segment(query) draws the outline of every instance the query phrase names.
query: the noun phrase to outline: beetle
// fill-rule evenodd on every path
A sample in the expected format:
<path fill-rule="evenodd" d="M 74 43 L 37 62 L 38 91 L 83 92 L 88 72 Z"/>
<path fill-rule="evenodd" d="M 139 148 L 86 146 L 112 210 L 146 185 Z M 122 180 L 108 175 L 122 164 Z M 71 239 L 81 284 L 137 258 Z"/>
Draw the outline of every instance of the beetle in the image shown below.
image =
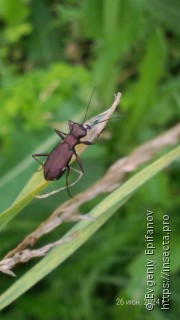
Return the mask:
<path fill-rule="evenodd" d="M 80 141 L 83 137 L 87 136 L 87 133 L 93 126 L 86 125 L 77 123 L 70 120 L 68 122 L 70 133 L 68 134 L 65 133 L 54 128 L 54 130 L 60 137 L 64 141 L 58 143 L 53 150 L 49 153 L 45 153 L 33 154 L 32 156 L 35 160 L 41 164 L 44 170 L 44 176 L 45 180 L 50 181 L 59 180 L 66 170 L 66 182 L 67 190 L 70 197 L 71 195 L 68 186 L 68 177 L 70 172 L 70 168 L 69 164 L 73 155 L 75 155 L 78 164 L 82 173 L 84 173 L 83 165 L 77 153 L 76 154 L 75 146 L 79 144 L 90 145 L 94 144 L 97 142 L 85 141 Z M 48 156 L 44 164 L 43 164 L 36 158 L 42 156 Z"/>
<path fill-rule="evenodd" d="M 53 150 L 49 153 L 45 153 L 33 154 L 32 156 L 37 162 L 41 164 L 44 170 L 44 176 L 45 180 L 50 181 L 59 180 L 66 170 L 66 185 L 67 191 L 70 197 L 71 197 L 68 184 L 68 178 L 70 171 L 70 166 L 69 164 L 73 155 L 75 156 L 78 164 L 82 173 L 84 173 L 83 166 L 79 156 L 76 152 L 75 148 L 78 144 L 91 145 L 95 144 L 101 132 L 100 132 L 95 141 L 91 142 L 92 141 L 82 141 L 81 139 L 87 136 L 88 131 L 92 129 L 96 125 L 102 122 L 108 121 L 109 119 L 101 121 L 92 125 L 85 125 L 84 123 L 86 119 L 87 113 L 91 100 L 93 94 L 92 94 L 89 102 L 87 107 L 83 123 L 79 124 L 70 120 L 68 121 L 69 129 L 69 135 L 59 130 L 55 129 L 54 130 L 59 136 L 63 141 L 58 143 Z M 47 156 L 47 158 L 44 163 L 44 164 L 40 162 L 36 157 Z M 118 118 L 114 117 L 110 119 Z"/>

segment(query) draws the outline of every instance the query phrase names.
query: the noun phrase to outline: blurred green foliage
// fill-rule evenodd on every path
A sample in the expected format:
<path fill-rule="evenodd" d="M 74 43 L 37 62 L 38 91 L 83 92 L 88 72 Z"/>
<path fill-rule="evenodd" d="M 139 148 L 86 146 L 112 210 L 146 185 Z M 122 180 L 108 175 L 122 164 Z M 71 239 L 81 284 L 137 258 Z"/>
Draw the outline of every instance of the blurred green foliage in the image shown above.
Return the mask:
<path fill-rule="evenodd" d="M 111 122 L 109 131 L 112 135 L 110 139 L 87 151 L 84 158 L 86 173 L 82 183 L 75 188 L 74 193 L 84 189 L 97 179 L 112 162 L 129 152 L 141 143 L 168 129 L 179 121 L 180 107 L 180 77 L 178 72 L 180 57 L 180 0 L 112 0 L 68 0 L 64 1 L 28 0 L 0 0 L 0 147 L 1 153 L 0 166 L 1 174 L 0 189 L 3 209 L 10 203 L 37 166 L 26 162 L 26 157 L 31 160 L 31 155 L 52 132 L 47 127 L 55 126 L 69 119 L 82 121 L 92 88 L 97 85 L 96 96 L 91 104 L 90 113 L 96 114 L 108 107 L 115 92 L 121 91 L 123 95 L 120 108 L 123 115 L 120 121 Z M 47 277 L 1 314 L 1 319 L 74 319 L 128 319 L 177 319 L 180 312 L 178 301 L 179 268 L 178 243 L 179 224 L 178 213 L 179 202 L 178 193 L 179 168 L 176 162 L 169 170 L 160 174 L 142 188 L 106 226 L 60 268 Z M 154 210 L 156 223 L 155 231 L 159 249 L 162 236 L 162 214 L 171 215 L 171 223 L 174 255 L 171 277 L 172 307 L 169 313 L 163 312 L 157 307 L 150 315 L 143 306 L 116 307 L 116 297 L 132 299 L 131 293 L 136 291 L 135 285 L 141 274 L 141 257 L 144 253 L 145 213 L 147 209 Z M 1 257 L 8 251 L 50 213 L 67 195 L 63 195 L 39 202 L 35 202 L 1 234 Z M 6 276 L 0 275 L 2 292 L 14 281 Z M 47 236 L 45 242 L 59 238 L 59 233 L 64 231 L 58 230 Z M 19 276 L 30 267 L 30 263 L 16 270 Z M 98 200 L 94 200 L 82 208 L 86 213 Z"/>
<path fill-rule="evenodd" d="M 48 119 L 52 121 L 56 118 L 60 106 L 66 103 L 72 98 L 72 92 L 76 100 L 81 99 L 78 96 L 79 92 L 76 92 L 78 87 L 85 87 L 88 83 L 88 72 L 80 66 L 71 67 L 65 64 L 56 63 L 51 65 L 47 70 L 34 70 L 19 77 L 14 79 L 9 85 L 5 85 L 0 91 L 2 106 L 0 113 L 0 134 L 5 145 L 6 141 L 6 137 L 13 135 L 13 131 L 19 128 L 22 130 L 29 129 L 33 130 L 42 129 Z"/>

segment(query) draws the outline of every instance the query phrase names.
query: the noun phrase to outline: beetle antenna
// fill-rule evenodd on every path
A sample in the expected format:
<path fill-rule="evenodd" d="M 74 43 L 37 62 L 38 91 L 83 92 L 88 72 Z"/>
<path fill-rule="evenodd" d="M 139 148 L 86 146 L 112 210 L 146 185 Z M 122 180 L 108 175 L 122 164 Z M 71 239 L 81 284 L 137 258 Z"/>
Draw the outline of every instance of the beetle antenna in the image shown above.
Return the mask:
<path fill-rule="evenodd" d="M 119 119 L 121 117 L 116 116 L 118 117 L 114 117 L 104 120 L 100 121 L 91 126 L 92 127 L 93 127 L 99 124 L 100 123 L 108 121 L 113 119 L 117 119 L 118 118 Z"/>
<path fill-rule="evenodd" d="M 83 125 L 86 120 L 87 115 L 91 101 L 93 96 L 96 89 L 96 88 L 95 86 L 90 97 L 86 110 L 83 122 Z"/>

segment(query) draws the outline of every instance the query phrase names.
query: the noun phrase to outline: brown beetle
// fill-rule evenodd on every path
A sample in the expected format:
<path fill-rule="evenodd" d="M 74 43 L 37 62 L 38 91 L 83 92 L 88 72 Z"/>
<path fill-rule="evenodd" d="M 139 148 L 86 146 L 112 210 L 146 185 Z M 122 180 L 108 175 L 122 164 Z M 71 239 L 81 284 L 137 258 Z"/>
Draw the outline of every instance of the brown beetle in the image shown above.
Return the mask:
<path fill-rule="evenodd" d="M 70 170 L 69 164 L 73 155 L 75 155 L 76 159 L 78 163 L 82 173 L 84 173 L 83 166 L 80 159 L 75 150 L 75 146 L 81 143 L 87 145 L 91 145 L 96 142 L 85 141 L 81 141 L 81 138 L 86 137 L 87 133 L 94 125 L 92 126 L 81 124 L 76 123 L 72 121 L 69 121 L 69 128 L 70 132 L 71 133 L 67 134 L 56 129 L 55 128 L 55 132 L 60 136 L 63 141 L 57 144 L 53 150 L 49 153 L 32 154 L 33 158 L 37 161 L 43 166 L 44 170 L 44 177 L 46 181 L 58 180 L 64 173 L 66 170 L 66 183 L 67 189 L 69 196 L 71 196 L 69 191 L 68 184 L 68 178 Z M 36 157 L 41 156 L 46 156 L 48 157 L 43 165 Z"/>

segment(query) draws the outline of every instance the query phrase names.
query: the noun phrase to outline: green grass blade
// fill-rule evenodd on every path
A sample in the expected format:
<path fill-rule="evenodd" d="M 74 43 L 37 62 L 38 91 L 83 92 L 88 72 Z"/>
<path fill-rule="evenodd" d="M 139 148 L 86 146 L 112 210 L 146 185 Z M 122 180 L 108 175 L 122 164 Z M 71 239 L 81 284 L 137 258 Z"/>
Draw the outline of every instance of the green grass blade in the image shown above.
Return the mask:
<path fill-rule="evenodd" d="M 154 162 L 128 180 L 126 183 L 108 196 L 95 207 L 89 214 L 96 219 L 92 222 L 88 221 L 82 221 L 76 224 L 64 237 L 64 239 L 68 239 L 74 235 L 76 235 L 73 241 L 67 242 L 60 246 L 58 246 L 53 249 L 39 262 L 30 270 L 14 283 L 0 298 L 0 310 L 1 310 L 15 300 L 40 280 L 52 271 L 73 253 L 112 216 L 133 193 L 141 186 L 169 164 L 180 157 L 180 147 L 176 147 L 171 151 Z"/>

